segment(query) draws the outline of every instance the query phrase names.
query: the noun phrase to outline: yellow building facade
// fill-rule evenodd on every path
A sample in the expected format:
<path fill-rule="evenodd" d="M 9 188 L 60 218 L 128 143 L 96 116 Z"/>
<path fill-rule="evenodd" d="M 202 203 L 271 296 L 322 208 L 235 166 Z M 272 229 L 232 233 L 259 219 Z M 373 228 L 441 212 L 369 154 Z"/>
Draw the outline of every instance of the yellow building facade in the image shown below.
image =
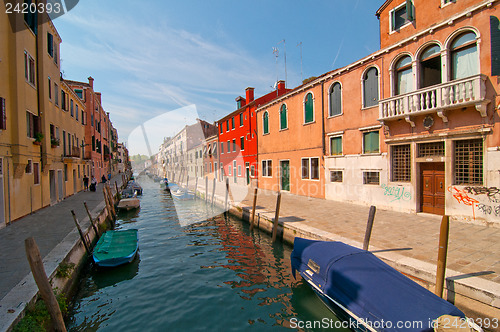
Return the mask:
<path fill-rule="evenodd" d="M 81 115 L 85 105 L 74 91 L 69 88 L 60 77 L 60 63 L 59 52 L 61 39 L 52 22 L 41 14 L 8 16 L 3 10 L 0 15 L 0 94 L 0 228 L 21 217 L 41 208 L 57 202 L 83 189 L 83 174 L 88 171 L 82 152 L 84 139 L 84 120 Z M 36 24 L 43 21 L 47 23 Z"/>

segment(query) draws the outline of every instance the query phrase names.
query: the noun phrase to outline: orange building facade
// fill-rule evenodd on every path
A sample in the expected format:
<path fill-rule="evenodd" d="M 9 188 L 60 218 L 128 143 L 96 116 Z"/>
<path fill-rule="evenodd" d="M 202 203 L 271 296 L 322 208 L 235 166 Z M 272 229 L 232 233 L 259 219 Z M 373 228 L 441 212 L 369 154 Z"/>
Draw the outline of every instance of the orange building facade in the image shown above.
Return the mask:
<path fill-rule="evenodd" d="M 275 190 L 287 190 L 295 194 L 356 203 L 407 212 L 422 212 L 450 215 L 454 218 L 481 223 L 500 222 L 500 147 L 497 89 L 500 72 L 500 37 L 498 26 L 499 5 L 497 1 L 457 0 L 434 0 L 388 1 L 379 8 L 381 49 L 356 62 L 323 75 L 295 89 L 276 100 L 257 109 L 259 176 L 259 187 Z"/>

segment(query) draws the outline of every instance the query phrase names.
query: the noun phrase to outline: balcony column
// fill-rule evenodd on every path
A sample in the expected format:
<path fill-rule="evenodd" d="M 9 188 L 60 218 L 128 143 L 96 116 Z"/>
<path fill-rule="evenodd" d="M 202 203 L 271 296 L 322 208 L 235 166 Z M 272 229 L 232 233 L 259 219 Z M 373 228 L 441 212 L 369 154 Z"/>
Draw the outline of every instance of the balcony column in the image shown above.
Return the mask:
<path fill-rule="evenodd" d="M 442 83 L 446 83 L 449 82 L 449 76 L 448 57 L 448 50 L 445 48 L 444 47 L 441 51 L 441 81 Z"/>

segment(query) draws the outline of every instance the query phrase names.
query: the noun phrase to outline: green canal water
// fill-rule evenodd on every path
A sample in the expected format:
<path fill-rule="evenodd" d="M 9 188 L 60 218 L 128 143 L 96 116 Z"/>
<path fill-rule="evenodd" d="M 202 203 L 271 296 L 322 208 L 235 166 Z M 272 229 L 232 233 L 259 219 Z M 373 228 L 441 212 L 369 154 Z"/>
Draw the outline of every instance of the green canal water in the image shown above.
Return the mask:
<path fill-rule="evenodd" d="M 170 195 L 148 178 L 137 179 L 144 189 L 140 211 L 119 215 L 117 229 L 135 228 L 139 230 L 139 255 L 131 264 L 112 269 L 99 269 L 90 265 L 84 272 L 67 321 L 69 331 L 237 331 L 243 330 L 274 331 L 299 327 L 305 331 L 318 331 L 331 326 L 336 319 L 302 280 L 295 280 L 291 274 L 290 259 L 291 248 L 280 242 L 273 245 L 269 236 L 261 231 L 250 232 L 247 223 L 215 213 L 200 200 L 174 204 Z M 193 222 L 185 227 L 187 214 L 193 216 Z M 179 223 L 178 214 L 183 220 Z"/>

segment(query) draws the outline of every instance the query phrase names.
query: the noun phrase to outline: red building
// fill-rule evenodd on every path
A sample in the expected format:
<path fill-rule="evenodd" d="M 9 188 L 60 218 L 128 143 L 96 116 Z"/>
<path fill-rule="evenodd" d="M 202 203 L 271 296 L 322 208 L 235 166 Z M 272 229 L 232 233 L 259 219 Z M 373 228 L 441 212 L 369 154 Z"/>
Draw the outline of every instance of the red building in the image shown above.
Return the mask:
<path fill-rule="evenodd" d="M 108 115 L 104 110 L 101 103 L 101 93 L 94 91 L 93 84 L 94 78 L 88 77 L 88 83 L 68 80 L 65 81 L 85 103 L 85 110 L 81 110 L 82 116 L 85 120 L 85 143 L 83 148 L 84 154 L 84 158 L 91 161 L 91 168 L 90 175 L 95 177 L 99 181 L 104 174 L 106 178 L 111 171 L 110 164 L 111 155 L 110 144 L 111 140 L 109 128 L 110 123 Z"/>
<path fill-rule="evenodd" d="M 217 125 L 219 129 L 219 164 L 220 170 L 219 174 L 221 179 L 225 176 L 233 179 L 234 183 L 243 184 L 250 184 L 251 179 L 257 179 L 258 174 L 257 151 L 256 108 L 286 93 L 290 89 L 285 89 L 285 81 L 279 81 L 276 90 L 254 100 L 254 88 L 250 87 L 246 89 L 246 99 L 240 96 L 236 98 L 237 106 L 237 110 L 217 121 Z"/>

